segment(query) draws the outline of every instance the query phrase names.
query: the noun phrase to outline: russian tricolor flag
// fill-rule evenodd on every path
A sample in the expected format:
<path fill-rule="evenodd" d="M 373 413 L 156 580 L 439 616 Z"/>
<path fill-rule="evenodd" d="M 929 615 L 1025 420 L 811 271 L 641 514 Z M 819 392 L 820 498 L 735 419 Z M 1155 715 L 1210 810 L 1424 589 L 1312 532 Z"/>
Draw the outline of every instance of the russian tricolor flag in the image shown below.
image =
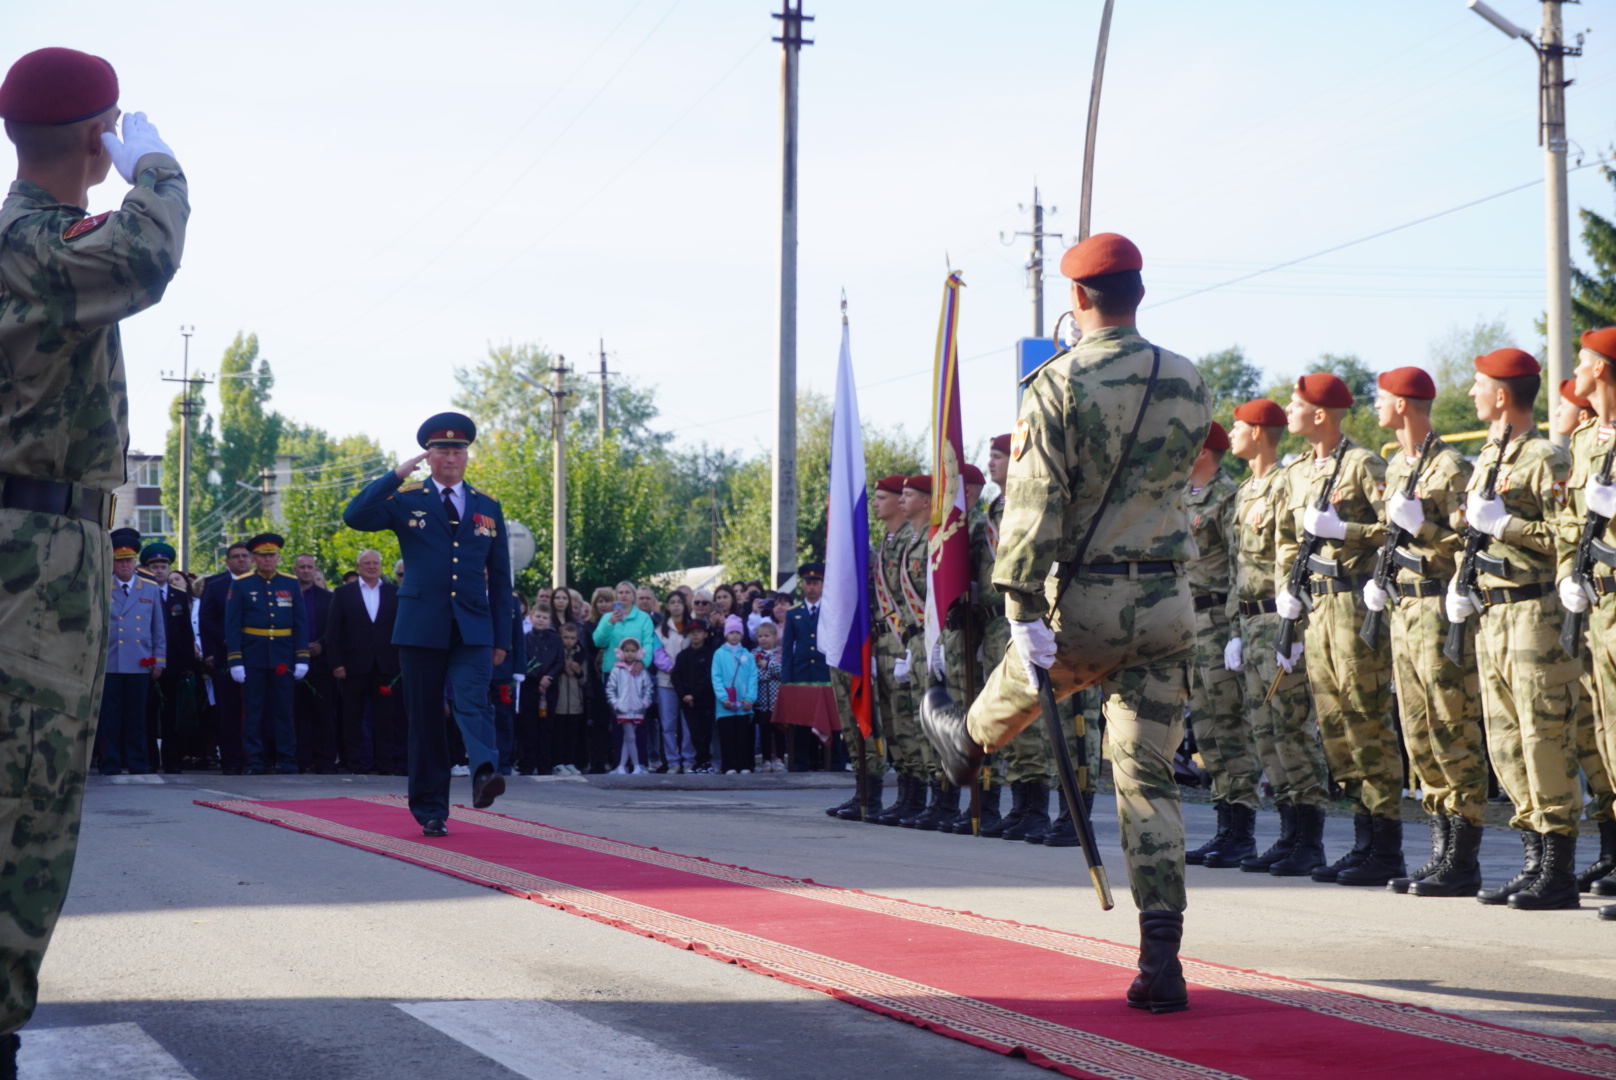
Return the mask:
<path fill-rule="evenodd" d="M 860 421 L 851 360 L 848 324 L 844 314 L 832 430 L 824 589 L 820 610 L 817 639 L 829 665 L 850 673 L 852 679 L 851 698 L 854 717 L 866 739 L 871 736 L 873 719 L 873 688 L 871 683 L 872 629 L 870 609 L 870 551 L 867 482 Z"/>

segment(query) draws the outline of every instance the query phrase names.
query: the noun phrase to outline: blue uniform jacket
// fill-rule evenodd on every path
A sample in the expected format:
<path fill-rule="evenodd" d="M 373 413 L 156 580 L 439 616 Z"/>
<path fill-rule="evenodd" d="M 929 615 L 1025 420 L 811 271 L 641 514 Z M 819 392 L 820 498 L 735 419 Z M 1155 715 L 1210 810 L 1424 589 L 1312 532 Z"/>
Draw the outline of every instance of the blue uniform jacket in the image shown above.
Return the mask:
<path fill-rule="evenodd" d="M 511 603 L 512 643 L 502 664 L 493 666 L 492 681 L 511 681 L 514 675 L 519 672 L 525 676 L 527 672 L 527 659 L 520 607 L 513 594 Z"/>
<path fill-rule="evenodd" d="M 818 610 L 811 614 L 805 604 L 788 609 L 782 640 L 782 683 L 829 683 L 830 675 L 826 659 L 817 646 Z"/>
<path fill-rule="evenodd" d="M 393 641 L 398 646 L 449 649 L 451 624 L 457 625 L 464 644 L 511 650 L 511 576 L 508 541 L 499 502 L 465 484 L 465 508 L 458 531 L 452 531 L 435 485 L 430 481 L 404 483 L 390 470 L 366 487 L 344 509 L 344 522 L 358 531 L 394 531 L 408 572 L 396 595 L 398 606 Z"/>
<path fill-rule="evenodd" d="M 225 635 L 228 665 L 252 668 L 274 668 L 284 663 L 289 669 L 299 663 L 309 663 L 309 656 L 305 610 L 298 580 L 293 576 L 278 572 L 268 579 L 255 570 L 232 581 L 225 601 Z"/>
<path fill-rule="evenodd" d="M 126 597 L 120 584 L 115 579 L 112 587 L 106 673 L 111 674 L 150 674 L 151 667 L 142 665 L 141 661 L 155 658 L 156 666 L 166 666 L 165 626 L 159 587 L 149 579 L 136 574 L 130 583 L 130 593 Z"/>

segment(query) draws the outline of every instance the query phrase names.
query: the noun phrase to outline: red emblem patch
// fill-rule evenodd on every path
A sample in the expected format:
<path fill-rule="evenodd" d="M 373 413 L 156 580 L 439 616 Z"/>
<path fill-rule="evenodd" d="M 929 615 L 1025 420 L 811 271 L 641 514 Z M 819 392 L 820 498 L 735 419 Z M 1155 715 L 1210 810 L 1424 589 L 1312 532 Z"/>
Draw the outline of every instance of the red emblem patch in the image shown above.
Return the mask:
<path fill-rule="evenodd" d="M 1011 455 L 1014 460 L 1019 460 L 1025 452 L 1030 434 L 1030 426 L 1027 420 L 1019 418 L 1013 431 L 1011 447 Z"/>
<path fill-rule="evenodd" d="M 83 218 L 79 220 L 64 230 L 63 240 L 72 240 L 89 233 L 100 227 L 110 216 L 111 210 L 97 215 Z"/>

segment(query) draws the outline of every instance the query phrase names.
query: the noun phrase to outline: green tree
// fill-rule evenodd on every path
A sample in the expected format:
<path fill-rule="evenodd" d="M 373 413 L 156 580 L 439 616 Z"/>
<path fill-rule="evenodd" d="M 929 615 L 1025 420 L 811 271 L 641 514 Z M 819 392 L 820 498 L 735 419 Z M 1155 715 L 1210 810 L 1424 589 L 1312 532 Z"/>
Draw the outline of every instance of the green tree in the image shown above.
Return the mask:
<path fill-rule="evenodd" d="M 1474 404 L 1469 395 L 1475 376 L 1475 358 L 1501 348 L 1518 346 L 1503 317 L 1491 319 L 1479 317 L 1470 327 L 1453 324 L 1441 335 L 1430 342 L 1428 353 L 1428 366 L 1433 375 L 1438 391 L 1432 410 L 1432 422 L 1437 431 L 1446 435 L 1474 431 L 1483 427 L 1476 414 Z M 1483 440 L 1458 441 L 1455 446 L 1465 453 L 1477 453 Z"/>
<path fill-rule="evenodd" d="M 1581 238 L 1593 265 L 1593 272 L 1585 272 L 1573 265 L 1571 271 L 1573 291 L 1572 307 L 1573 327 L 1578 332 L 1616 325 L 1616 224 L 1587 208 L 1580 208 L 1579 214 L 1583 223 Z M 1616 189 L 1616 170 L 1607 164 L 1601 168 L 1602 175 Z"/>
<path fill-rule="evenodd" d="M 327 460 L 308 466 L 300 459 L 292 474 L 292 483 L 278 492 L 281 521 L 272 523 L 259 518 L 251 525 L 280 532 L 287 540 L 285 563 L 297 554 L 313 554 L 330 587 L 340 583 L 342 573 L 354 568 L 359 552 L 373 547 L 382 553 L 384 570 L 389 573 L 398 556 L 398 545 L 392 533 L 362 533 L 347 528 L 341 517 L 346 504 L 382 471 L 377 463 L 385 457 L 379 445 L 367 435 L 357 435 L 336 439 L 317 429 L 302 428 L 301 438 Z"/>
<path fill-rule="evenodd" d="M 221 406 L 217 450 L 217 471 L 225 529 L 263 511 L 257 500 L 241 501 L 239 483 L 258 487 L 260 469 L 272 466 L 279 448 L 283 424 L 282 416 L 266 408 L 275 382 L 268 361 L 260 359 L 257 334 L 238 334 L 221 359 L 218 387 Z"/>
<path fill-rule="evenodd" d="M 1205 356 L 1196 361 L 1196 365 L 1211 394 L 1214 418 L 1228 427 L 1231 421 L 1233 408 L 1260 395 L 1262 380 L 1262 370 L 1249 362 L 1241 346 L 1234 345 Z"/>

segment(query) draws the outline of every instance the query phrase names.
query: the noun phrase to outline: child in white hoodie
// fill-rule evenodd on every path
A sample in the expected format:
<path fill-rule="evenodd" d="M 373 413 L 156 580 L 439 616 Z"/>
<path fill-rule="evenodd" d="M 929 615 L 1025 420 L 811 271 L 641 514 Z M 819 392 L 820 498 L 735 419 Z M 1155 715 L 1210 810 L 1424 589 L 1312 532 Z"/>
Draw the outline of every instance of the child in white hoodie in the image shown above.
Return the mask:
<path fill-rule="evenodd" d="M 616 661 L 607 680 L 606 694 L 622 733 L 622 750 L 619 766 L 613 771 L 618 774 L 643 774 L 646 770 L 639 764 L 636 739 L 637 729 L 653 700 L 654 689 L 652 679 L 643 662 L 640 643 L 633 637 L 624 637 L 616 652 Z"/>

